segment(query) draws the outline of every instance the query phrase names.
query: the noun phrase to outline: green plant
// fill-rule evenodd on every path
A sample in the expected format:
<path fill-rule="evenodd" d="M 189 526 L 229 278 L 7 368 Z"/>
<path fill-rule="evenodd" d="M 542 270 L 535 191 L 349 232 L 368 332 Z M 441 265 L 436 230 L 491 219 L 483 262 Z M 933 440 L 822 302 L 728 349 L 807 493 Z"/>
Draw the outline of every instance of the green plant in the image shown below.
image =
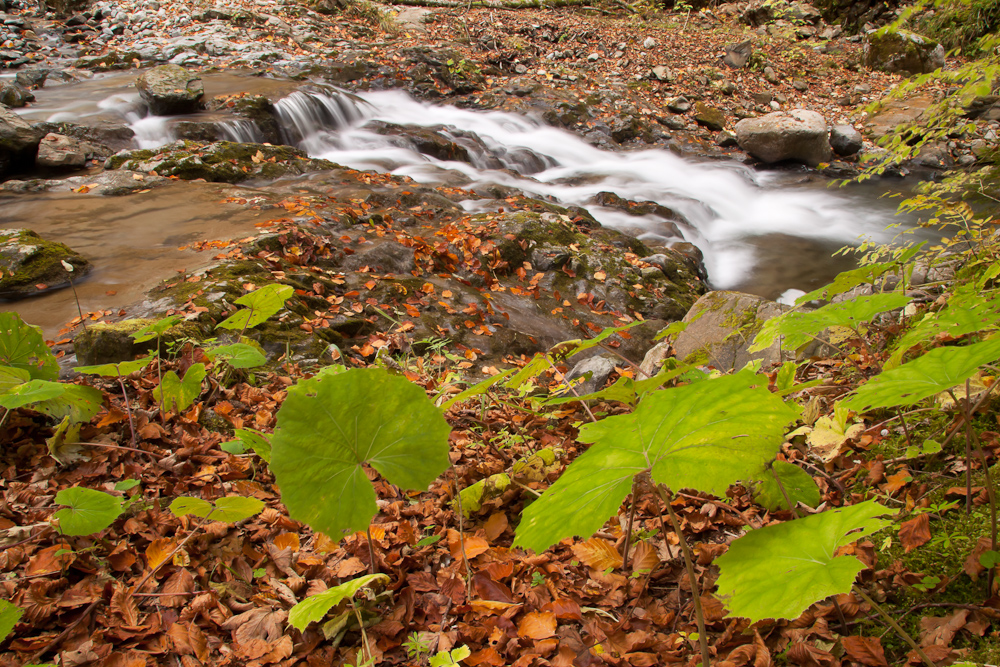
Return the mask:
<path fill-rule="evenodd" d="M 16 312 L 0 313 L 0 365 L 21 369 L 28 372 L 31 379 L 57 380 L 59 371 L 58 362 L 44 341 L 40 328 L 25 323 Z"/>
<path fill-rule="evenodd" d="M 409 659 L 415 661 L 422 662 L 425 654 L 431 653 L 431 644 L 425 636 L 418 632 L 411 632 L 406 641 L 402 644 L 406 652 Z"/>
<path fill-rule="evenodd" d="M 459 667 L 459 661 L 463 660 L 471 656 L 471 651 L 467 646 L 463 645 L 449 651 L 440 651 L 430 659 L 430 667 Z"/>
<path fill-rule="evenodd" d="M 235 301 L 236 305 L 245 306 L 225 320 L 217 325 L 217 328 L 233 330 L 240 330 L 238 338 L 242 338 L 246 330 L 258 326 L 280 310 L 289 297 L 293 294 L 294 290 L 291 286 L 272 283 L 259 288 L 241 297 Z"/>
<path fill-rule="evenodd" d="M 180 413 L 189 407 L 202 391 L 202 383 L 207 374 L 205 364 L 199 363 L 190 366 L 185 373 L 183 380 L 172 370 L 164 374 L 159 385 L 153 393 L 163 413 L 172 412 Z"/>
<path fill-rule="evenodd" d="M 53 516 L 58 522 L 59 531 L 65 535 L 87 535 L 101 532 L 112 524 L 123 513 L 122 498 L 96 490 L 80 487 L 73 487 L 59 491 L 55 497 L 55 503 L 69 507 L 55 512 Z"/>
<path fill-rule="evenodd" d="M 105 377 L 114 377 L 118 380 L 122 393 L 131 431 L 131 442 L 134 447 L 136 443 L 136 436 L 133 416 L 124 381 L 125 377 L 144 368 L 151 362 L 152 358 L 147 356 L 133 361 L 113 363 L 109 364 L 74 367 L 75 372 L 93 374 Z"/>

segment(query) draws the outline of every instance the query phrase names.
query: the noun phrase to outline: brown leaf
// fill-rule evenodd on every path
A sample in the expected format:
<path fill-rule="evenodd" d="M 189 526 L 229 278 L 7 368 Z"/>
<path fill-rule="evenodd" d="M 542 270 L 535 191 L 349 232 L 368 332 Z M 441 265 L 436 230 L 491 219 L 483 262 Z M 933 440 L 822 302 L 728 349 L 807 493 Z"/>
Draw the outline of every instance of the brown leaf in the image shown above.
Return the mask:
<path fill-rule="evenodd" d="M 233 633 L 233 639 L 240 644 L 247 644 L 253 639 L 261 639 L 267 642 L 274 642 L 283 635 L 283 626 L 288 612 L 281 610 L 276 611 L 266 607 L 258 607 L 232 617 L 221 624 L 223 628 Z"/>
<path fill-rule="evenodd" d="M 176 546 L 174 540 L 167 538 L 161 538 L 153 541 L 146 549 L 147 564 L 150 569 L 155 569 L 168 559 Z"/>
<path fill-rule="evenodd" d="M 609 568 L 618 569 L 623 563 L 622 556 L 609 541 L 598 538 L 593 538 L 582 543 L 574 545 L 571 549 L 579 561 L 595 570 L 603 571 Z"/>
<path fill-rule="evenodd" d="M 976 546 L 964 562 L 963 569 L 968 576 L 974 581 L 978 581 L 978 576 L 987 569 L 981 565 L 980 556 L 991 550 L 991 539 L 988 537 L 982 537 L 978 539 Z"/>
<path fill-rule="evenodd" d="M 879 638 L 875 637 L 853 636 L 846 636 L 841 639 L 841 644 L 850 660 L 864 664 L 869 667 L 889 667 Z"/>
<path fill-rule="evenodd" d="M 174 623 L 167 632 L 170 637 L 178 653 L 182 655 L 193 655 L 203 662 L 207 662 L 209 655 L 207 637 L 195 624 Z"/>
<path fill-rule="evenodd" d="M 936 617 L 922 617 L 919 623 L 920 629 L 920 643 L 923 648 L 933 645 L 948 646 L 956 634 L 966 623 L 969 612 L 968 610 L 959 610 L 950 616 Z"/>
<path fill-rule="evenodd" d="M 448 542 L 452 557 L 456 560 L 462 560 L 462 548 L 464 543 L 465 558 L 471 559 L 489 550 L 489 544 L 484 538 L 468 534 L 461 535 L 453 529 L 448 529 Z"/>
<path fill-rule="evenodd" d="M 274 538 L 273 544 L 279 549 L 282 550 L 289 548 L 293 553 L 299 551 L 300 545 L 299 535 L 295 533 L 283 533 Z"/>
<path fill-rule="evenodd" d="M 112 595 L 110 607 L 113 612 L 121 617 L 121 625 L 134 628 L 139 626 L 139 612 L 137 604 L 135 600 L 124 586 L 117 586 Z"/>
<path fill-rule="evenodd" d="M 473 576 L 473 585 L 476 592 L 481 599 L 507 603 L 514 603 L 512 591 L 507 586 L 499 582 L 494 581 L 485 572 L 476 572 Z"/>
<path fill-rule="evenodd" d="M 645 541 L 640 541 L 636 545 L 632 555 L 632 569 L 633 573 L 640 572 L 651 572 L 656 568 L 660 561 L 656 547 Z"/>
<path fill-rule="evenodd" d="M 557 619 L 562 620 L 574 620 L 582 622 L 584 620 L 579 606 L 575 601 L 563 598 L 554 600 L 543 605 L 542 610 L 554 613 Z"/>
<path fill-rule="evenodd" d="M 754 643 L 756 650 L 756 654 L 754 660 L 754 667 L 769 667 L 772 663 L 770 653 L 758 631 L 755 628 L 754 633 Z"/>
<path fill-rule="evenodd" d="M 336 576 L 340 578 L 347 578 L 365 571 L 369 569 L 358 557 L 353 557 L 340 562 L 335 571 Z"/>
<path fill-rule="evenodd" d="M 524 616 L 518 626 L 518 634 L 520 637 L 537 640 L 554 636 L 556 632 L 557 622 L 555 614 L 551 612 L 531 612 Z"/>
<path fill-rule="evenodd" d="M 841 663 L 831 653 L 809 644 L 805 642 L 794 643 L 787 653 L 788 660 L 793 664 L 803 667 L 839 667 Z"/>
<path fill-rule="evenodd" d="M 925 513 L 903 523 L 900 528 L 899 535 L 907 553 L 928 542 L 931 538 L 929 523 L 929 515 Z"/>
<path fill-rule="evenodd" d="M 189 570 L 181 568 L 177 571 L 164 583 L 162 592 L 170 595 L 165 595 L 160 597 L 159 601 L 161 605 L 169 607 L 176 607 L 184 605 L 188 599 L 187 593 L 193 592 L 194 588 L 194 579 Z"/>
<path fill-rule="evenodd" d="M 484 525 L 484 528 L 487 540 L 491 542 L 495 541 L 508 527 L 508 519 L 506 513 L 502 512 L 496 512 L 490 516 Z"/>

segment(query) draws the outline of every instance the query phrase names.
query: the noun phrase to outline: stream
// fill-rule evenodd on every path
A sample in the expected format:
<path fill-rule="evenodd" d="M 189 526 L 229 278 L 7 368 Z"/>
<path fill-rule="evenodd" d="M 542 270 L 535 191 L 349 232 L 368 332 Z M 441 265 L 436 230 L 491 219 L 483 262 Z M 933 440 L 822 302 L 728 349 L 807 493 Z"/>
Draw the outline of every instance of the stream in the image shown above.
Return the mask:
<path fill-rule="evenodd" d="M 790 171 L 755 171 L 738 162 L 689 159 L 663 149 L 611 151 L 592 146 L 577 135 L 522 116 L 429 105 L 396 91 L 349 94 L 326 87 L 304 86 L 296 82 L 240 75 L 204 74 L 205 98 L 242 92 L 266 95 L 274 101 L 283 140 L 317 156 L 348 167 L 405 175 L 424 185 L 450 185 L 470 189 L 493 184 L 566 205 L 584 205 L 601 223 L 657 245 L 688 241 L 700 248 L 712 287 L 740 290 L 775 299 L 791 290 L 810 290 L 851 265 L 849 259 L 831 257 L 832 251 L 866 237 L 885 242 L 893 237 L 884 228 L 894 220 L 895 204 L 874 186 L 829 189 L 821 179 Z M 146 192 L 111 198 L 63 191 L 0 196 L 0 227 L 29 227 L 48 239 L 64 242 L 92 260 L 95 269 L 77 286 L 84 310 L 117 308 L 137 301 L 150 286 L 182 269 L 193 270 L 210 258 L 178 247 L 197 240 L 233 238 L 253 234 L 255 223 L 275 216 L 222 203 L 235 186 L 178 181 Z M 218 123 L 224 136 L 235 141 L 260 141 L 260 133 L 251 121 L 208 112 L 174 118 L 149 116 L 132 84 L 137 74 L 134 70 L 40 89 L 32 106 L 17 111 L 29 122 L 66 121 L 81 124 L 126 123 L 134 130 L 139 147 L 152 148 L 174 140 L 173 125 L 180 120 Z M 50 334 L 77 314 L 71 290 L 61 290 L 23 301 L 0 304 L 0 309 L 15 310 Z M 400 125 L 434 130 L 467 149 L 468 161 L 442 160 L 423 154 L 406 134 L 385 132 Z M 656 216 L 637 217 L 592 203 L 595 194 L 607 190 L 629 200 L 658 202 L 682 215 L 687 224 L 673 225 Z M 503 201 L 478 199 L 462 202 L 467 211 L 494 210 Z"/>

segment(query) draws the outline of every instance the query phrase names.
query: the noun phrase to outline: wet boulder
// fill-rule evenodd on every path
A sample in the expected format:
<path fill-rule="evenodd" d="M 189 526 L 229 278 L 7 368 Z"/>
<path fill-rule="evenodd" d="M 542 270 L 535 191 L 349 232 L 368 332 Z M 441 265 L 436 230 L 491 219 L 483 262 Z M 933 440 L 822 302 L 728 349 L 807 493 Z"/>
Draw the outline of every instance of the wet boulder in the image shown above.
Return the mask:
<path fill-rule="evenodd" d="M 87 155 L 88 159 L 97 157 L 106 158 L 121 150 L 130 149 L 134 146 L 134 131 L 124 125 L 108 122 L 99 123 L 94 125 L 79 125 L 67 122 L 41 122 L 33 126 L 44 134 L 57 134 L 67 136 L 81 141 L 90 151 Z"/>
<path fill-rule="evenodd" d="M 722 110 L 708 105 L 702 102 L 695 103 L 695 112 L 694 117 L 696 122 L 700 125 L 705 127 L 711 131 L 720 131 L 724 129 L 725 125 L 725 115 Z"/>
<path fill-rule="evenodd" d="M 853 155 L 859 152 L 863 145 L 863 140 L 861 134 L 852 125 L 836 125 L 831 128 L 830 137 L 830 144 L 836 154 L 842 156 L 848 156 Z"/>
<path fill-rule="evenodd" d="M 0 103 L 12 108 L 20 108 L 35 100 L 34 95 L 19 84 L 10 82 L 0 83 Z"/>
<path fill-rule="evenodd" d="M 155 67 L 143 73 L 136 81 L 136 87 L 154 115 L 169 115 L 191 113 L 199 110 L 204 92 L 203 84 L 199 77 L 178 65 L 167 64 Z"/>
<path fill-rule="evenodd" d="M 831 153 L 827 123 L 820 113 L 802 109 L 795 109 L 788 112 L 780 111 L 774 112 L 761 117 L 744 119 L 738 122 L 735 127 L 737 141 L 740 147 L 756 158 L 766 163 L 774 163 L 788 160 L 800 162 L 814 167 L 830 159 Z"/>
<path fill-rule="evenodd" d="M 33 127 L 19 116 L 15 114 L 6 106 L 0 104 L 0 176 L 17 171 L 31 166 L 36 155 L 39 143 L 45 134 Z"/>
<path fill-rule="evenodd" d="M 42 138 L 36 159 L 36 165 L 43 168 L 52 169 L 74 169 L 86 166 L 88 152 L 93 154 L 93 149 L 87 146 L 80 140 L 60 134 L 51 133 Z"/>
<path fill-rule="evenodd" d="M 739 370 L 750 361 L 760 359 L 765 368 L 782 361 L 779 342 L 759 352 L 750 353 L 748 349 L 766 320 L 785 312 L 789 308 L 758 296 L 729 291 L 712 291 L 700 297 L 682 320 L 689 325 L 684 331 L 658 344 L 648 352 L 641 365 L 642 370 L 651 375 L 655 373 L 672 348 L 677 359 L 683 362 L 713 367 L 723 371 Z"/>
<path fill-rule="evenodd" d="M 311 159 L 302 151 L 292 147 L 222 141 L 207 144 L 188 141 L 179 141 L 154 149 L 144 149 L 120 152 L 106 160 L 105 169 L 123 169 L 147 174 L 155 171 L 160 177 L 175 176 L 184 180 L 203 179 L 210 182 L 236 183 L 252 179 L 271 180 L 284 176 L 336 169 L 338 165 L 325 160 Z"/>
<path fill-rule="evenodd" d="M 945 62 L 945 51 L 943 45 L 926 37 L 907 30 L 884 28 L 865 35 L 862 54 L 865 66 L 871 69 L 908 76 L 932 72 L 944 66 Z"/>
<path fill-rule="evenodd" d="M 73 276 L 80 276 L 90 268 L 89 262 L 79 254 L 63 244 L 46 240 L 29 229 L 10 229 L 0 231 L 0 298 L 13 299 L 28 297 L 43 291 L 69 285 L 70 273 L 64 266 L 64 262 L 73 267 Z"/>

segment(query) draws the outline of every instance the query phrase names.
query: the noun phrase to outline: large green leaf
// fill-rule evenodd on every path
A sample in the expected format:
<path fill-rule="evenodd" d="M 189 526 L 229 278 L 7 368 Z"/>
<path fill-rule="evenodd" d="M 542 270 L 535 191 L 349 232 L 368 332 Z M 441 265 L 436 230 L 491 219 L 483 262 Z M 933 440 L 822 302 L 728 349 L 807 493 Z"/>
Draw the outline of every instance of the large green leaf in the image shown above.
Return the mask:
<path fill-rule="evenodd" d="M 235 454 L 241 454 L 248 448 L 252 450 L 262 459 L 267 463 L 270 463 L 271 453 L 271 444 L 266 435 L 259 431 L 252 429 L 236 429 L 234 433 L 235 439 L 221 444 L 220 447 L 225 451 Z"/>
<path fill-rule="evenodd" d="M 58 378 L 59 368 L 57 360 L 45 343 L 40 328 L 25 323 L 16 312 L 0 313 L 0 364 L 23 369 L 29 372 L 34 379 L 54 380 Z"/>
<path fill-rule="evenodd" d="M 834 556 L 838 548 L 879 530 L 892 522 L 877 518 L 891 511 L 872 500 L 862 503 L 751 531 L 731 544 L 727 553 L 715 560 L 721 572 L 718 582 L 718 594 L 725 602 L 732 616 L 744 617 L 756 622 L 765 619 L 795 619 L 813 603 L 829 596 L 849 592 L 858 573 L 866 566 L 854 556 Z"/>
<path fill-rule="evenodd" d="M 86 374 L 98 375 L 104 377 L 123 377 L 147 367 L 153 360 L 152 356 L 146 356 L 132 361 L 127 361 L 97 365 L 83 366 L 75 367 L 74 371 Z"/>
<path fill-rule="evenodd" d="M 766 380 L 745 370 L 737 374 L 652 393 L 644 399 L 634 413 L 612 417 L 581 427 L 578 440 L 595 444 L 568 467 L 562 476 L 537 500 L 525 509 L 514 544 L 540 552 L 567 536 L 588 536 L 597 531 L 620 506 L 631 487 L 633 476 L 650 469 L 654 480 L 678 491 L 684 487 L 721 495 L 731 484 L 746 478 L 747 470 L 759 470 L 778 453 L 785 427 L 799 412 L 766 389 Z"/>
<path fill-rule="evenodd" d="M 392 483 L 406 489 L 426 489 L 449 465 L 448 424 L 421 388 L 380 368 L 351 370 L 337 375 L 301 381 L 291 388 L 277 415 L 277 428 L 272 437 L 271 468 L 290 516 L 336 538 L 347 532 L 365 530 L 377 511 L 375 493 L 363 466 L 370 465 Z"/>
<path fill-rule="evenodd" d="M 0 395 L 4 394 L 16 387 L 27 382 L 31 379 L 30 373 L 25 369 L 6 366 L 0 366 Z"/>
<path fill-rule="evenodd" d="M 69 417 L 70 421 L 76 423 L 89 422 L 101 409 L 103 402 L 103 394 L 98 390 L 91 387 L 71 384 L 63 384 L 64 390 L 60 395 L 38 402 L 31 408 L 59 420 L 65 417 Z"/>
<path fill-rule="evenodd" d="M 23 610 L 12 603 L 5 600 L 0 599 L 0 643 L 13 631 L 16 624 L 23 614 Z"/>
<path fill-rule="evenodd" d="M 301 632 L 312 622 L 319 621 L 336 605 L 345 599 L 352 598 L 362 588 L 376 581 L 383 580 L 388 581 L 389 577 L 384 574 L 370 574 L 346 582 L 322 592 L 308 597 L 291 608 L 288 615 L 288 623 Z"/>
<path fill-rule="evenodd" d="M 212 348 L 207 352 L 214 358 L 225 362 L 236 369 L 248 369 L 263 366 L 266 362 L 266 358 L 262 352 L 251 345 L 244 343 L 232 343 L 234 344 L 223 345 Z"/>
<path fill-rule="evenodd" d="M 796 349 L 810 342 L 827 328 L 839 326 L 857 330 L 859 325 L 869 321 L 877 314 L 904 306 L 911 301 L 910 297 L 895 293 L 885 293 L 858 297 L 847 301 L 829 304 L 810 312 L 790 311 L 770 319 L 764 325 L 749 350 L 753 352 L 762 350 L 773 344 L 777 338 L 782 337 L 782 347 L 789 349 Z"/>
<path fill-rule="evenodd" d="M 900 366 L 884 372 L 868 381 L 842 402 L 843 406 L 857 412 L 865 412 L 873 409 L 893 407 L 912 404 L 961 384 L 974 375 L 982 365 L 1000 359 L 1000 336 L 968 346 L 937 348 L 918 358 Z"/>
<path fill-rule="evenodd" d="M 59 530 L 66 535 L 88 535 L 100 532 L 110 526 L 122 513 L 122 498 L 99 491 L 83 487 L 72 487 L 61 491 L 55 495 L 55 503 L 69 506 L 55 512 L 53 517 L 59 520 Z"/>
<path fill-rule="evenodd" d="M 66 385 L 56 382 L 35 379 L 17 386 L 0 396 L 0 406 L 10 410 L 54 398 L 63 394 L 66 389 Z"/>
<path fill-rule="evenodd" d="M 218 324 L 217 328 L 241 330 L 252 328 L 265 321 L 280 310 L 289 297 L 293 294 L 294 290 L 291 286 L 272 283 L 247 294 L 235 301 L 235 305 L 241 305 L 247 307 L 238 311 L 224 321 Z"/>
<path fill-rule="evenodd" d="M 217 500 L 214 506 L 210 502 L 203 499 L 191 497 L 180 497 L 172 501 L 169 509 L 177 517 L 192 515 L 215 521 L 234 523 L 250 518 L 264 509 L 265 504 L 258 499 L 241 496 L 225 496 Z"/>
<path fill-rule="evenodd" d="M 890 271 L 898 269 L 915 256 L 928 243 L 922 242 L 905 250 L 896 259 L 864 266 L 838 274 L 833 282 L 796 299 L 796 306 L 817 300 L 827 300 L 844 293 L 860 285 L 873 283 L 879 277 Z"/>
<path fill-rule="evenodd" d="M 189 366 L 182 381 L 175 372 L 171 371 L 163 375 L 161 383 L 153 392 L 155 398 L 164 412 L 180 412 L 188 408 L 201 393 L 202 383 L 206 375 L 206 369 L 204 364 L 199 363 Z"/>
<path fill-rule="evenodd" d="M 755 501 L 771 511 L 775 511 L 788 509 L 788 505 L 782 491 L 782 487 L 790 500 L 794 504 L 801 502 L 811 507 L 819 505 L 821 498 L 821 492 L 814 479 L 805 471 L 793 464 L 783 461 L 775 461 L 772 466 L 778 480 L 777 482 L 770 469 L 762 471 L 758 478 L 760 483 L 755 493 Z"/>

